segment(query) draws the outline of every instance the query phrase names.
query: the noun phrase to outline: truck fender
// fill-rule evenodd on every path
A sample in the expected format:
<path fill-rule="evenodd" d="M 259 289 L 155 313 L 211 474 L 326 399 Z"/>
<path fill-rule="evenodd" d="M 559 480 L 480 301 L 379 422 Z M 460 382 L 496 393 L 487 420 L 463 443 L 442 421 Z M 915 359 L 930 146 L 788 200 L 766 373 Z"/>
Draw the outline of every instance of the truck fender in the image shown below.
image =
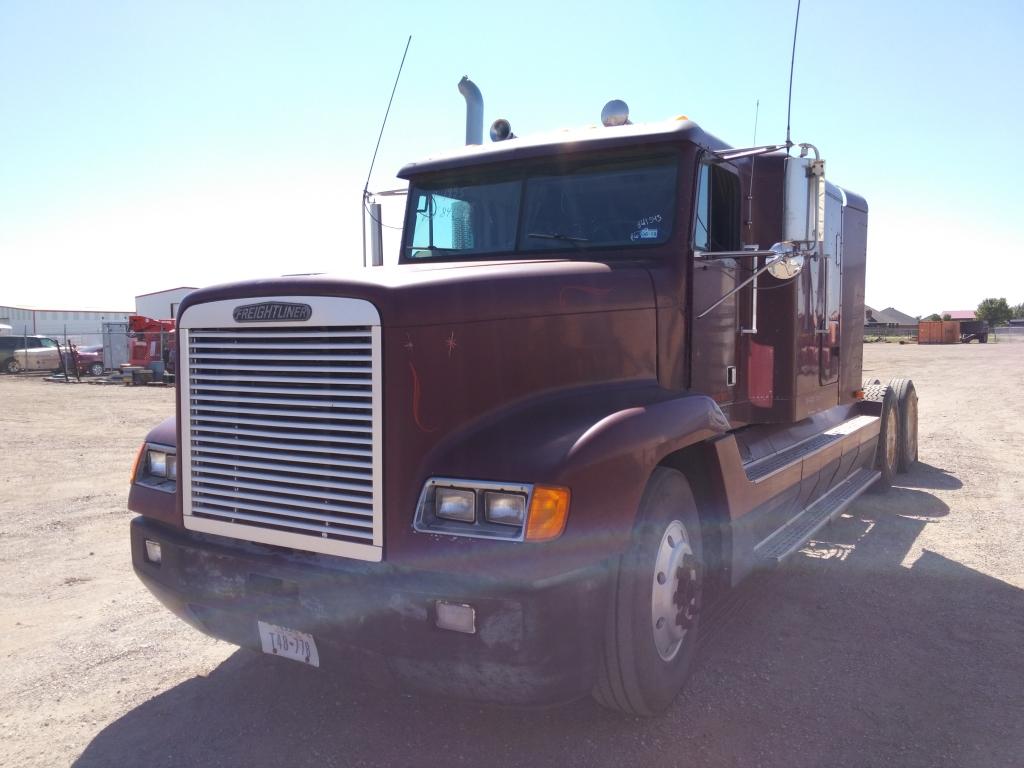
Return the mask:
<path fill-rule="evenodd" d="M 571 447 L 559 477 L 560 482 L 573 490 L 573 506 L 601 517 L 603 530 L 615 530 L 619 535 L 614 537 L 622 547 L 628 543 L 643 492 L 652 473 L 666 456 L 728 431 L 730 426 L 727 418 L 714 400 L 706 396 L 688 394 L 641 407 L 630 408 L 610 414 L 589 428 Z"/>
<path fill-rule="evenodd" d="M 729 421 L 714 400 L 704 395 L 686 395 L 650 405 L 625 409 L 608 415 L 586 430 L 571 447 L 567 455 L 568 463 L 590 464 L 621 453 L 623 446 L 650 452 L 660 458 L 694 443 L 729 430 Z"/>
<path fill-rule="evenodd" d="M 594 561 L 621 552 L 631 539 L 633 524 L 645 486 L 654 470 L 667 455 L 728 431 L 729 423 L 716 402 L 705 395 L 672 393 L 649 384 L 632 387 L 611 387 L 568 393 L 505 410 L 452 435 L 426 457 L 420 469 L 421 479 L 436 476 L 554 485 L 571 489 L 570 515 L 562 540 L 553 549 L 566 548 L 572 559 Z"/>

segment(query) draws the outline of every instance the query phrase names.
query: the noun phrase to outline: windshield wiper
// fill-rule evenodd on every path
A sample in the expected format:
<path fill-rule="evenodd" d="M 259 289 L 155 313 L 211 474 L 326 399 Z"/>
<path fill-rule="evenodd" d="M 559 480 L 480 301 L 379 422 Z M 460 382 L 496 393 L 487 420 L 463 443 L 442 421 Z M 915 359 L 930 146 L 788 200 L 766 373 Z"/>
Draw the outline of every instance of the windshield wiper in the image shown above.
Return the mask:
<path fill-rule="evenodd" d="M 589 242 L 589 238 L 573 236 L 560 233 L 552 233 L 537 232 L 533 233 L 528 233 L 527 237 L 533 238 L 566 241 L 576 243 L 580 243 Z"/>
<path fill-rule="evenodd" d="M 578 250 L 583 251 L 589 249 L 585 244 L 590 242 L 589 238 L 569 235 L 555 232 L 534 232 L 526 234 L 528 238 L 562 241 L 570 243 Z"/>

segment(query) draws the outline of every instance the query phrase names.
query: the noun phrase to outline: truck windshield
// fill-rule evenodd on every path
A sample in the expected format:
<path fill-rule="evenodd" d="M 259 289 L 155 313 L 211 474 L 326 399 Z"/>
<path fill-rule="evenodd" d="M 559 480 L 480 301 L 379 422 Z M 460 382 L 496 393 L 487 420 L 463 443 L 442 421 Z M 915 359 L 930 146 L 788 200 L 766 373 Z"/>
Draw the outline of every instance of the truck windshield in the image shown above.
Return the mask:
<path fill-rule="evenodd" d="M 546 169 L 497 180 L 482 180 L 479 171 L 462 179 L 412 183 L 402 253 L 404 261 L 416 261 L 555 250 L 588 250 L 596 248 L 631 248 L 663 243 L 671 236 L 678 165 L 673 157 L 637 161 L 594 164 L 562 173 L 553 173 Z"/>

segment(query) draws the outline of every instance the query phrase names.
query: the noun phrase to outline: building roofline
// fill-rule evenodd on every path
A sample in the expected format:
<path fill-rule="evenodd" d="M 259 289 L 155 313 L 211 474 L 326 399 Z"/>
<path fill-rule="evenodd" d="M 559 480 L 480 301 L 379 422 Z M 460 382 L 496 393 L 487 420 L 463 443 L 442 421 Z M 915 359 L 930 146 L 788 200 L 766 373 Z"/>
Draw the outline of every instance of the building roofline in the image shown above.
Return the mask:
<path fill-rule="evenodd" d="M 135 295 L 136 299 L 159 294 L 173 292 L 171 291 L 186 290 L 191 291 L 198 290 L 198 287 L 180 286 L 179 287 L 160 290 L 142 294 Z"/>
<path fill-rule="evenodd" d="M 134 310 L 118 310 L 96 309 L 70 308 L 60 308 L 32 307 L 12 305 L 0 304 L 0 308 L 14 309 L 33 312 L 84 312 L 96 314 L 125 314 L 129 315 L 134 313 Z"/>

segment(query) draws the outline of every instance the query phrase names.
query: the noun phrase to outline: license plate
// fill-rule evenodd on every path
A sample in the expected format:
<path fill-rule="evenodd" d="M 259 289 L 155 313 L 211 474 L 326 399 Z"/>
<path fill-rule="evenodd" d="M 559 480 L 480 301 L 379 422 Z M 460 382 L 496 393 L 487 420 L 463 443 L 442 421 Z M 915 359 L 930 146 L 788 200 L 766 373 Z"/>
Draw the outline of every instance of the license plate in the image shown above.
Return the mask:
<path fill-rule="evenodd" d="M 319 657 L 314 638 L 310 634 L 264 622 L 258 620 L 258 627 L 263 652 L 274 655 L 280 656 L 319 668 Z"/>

